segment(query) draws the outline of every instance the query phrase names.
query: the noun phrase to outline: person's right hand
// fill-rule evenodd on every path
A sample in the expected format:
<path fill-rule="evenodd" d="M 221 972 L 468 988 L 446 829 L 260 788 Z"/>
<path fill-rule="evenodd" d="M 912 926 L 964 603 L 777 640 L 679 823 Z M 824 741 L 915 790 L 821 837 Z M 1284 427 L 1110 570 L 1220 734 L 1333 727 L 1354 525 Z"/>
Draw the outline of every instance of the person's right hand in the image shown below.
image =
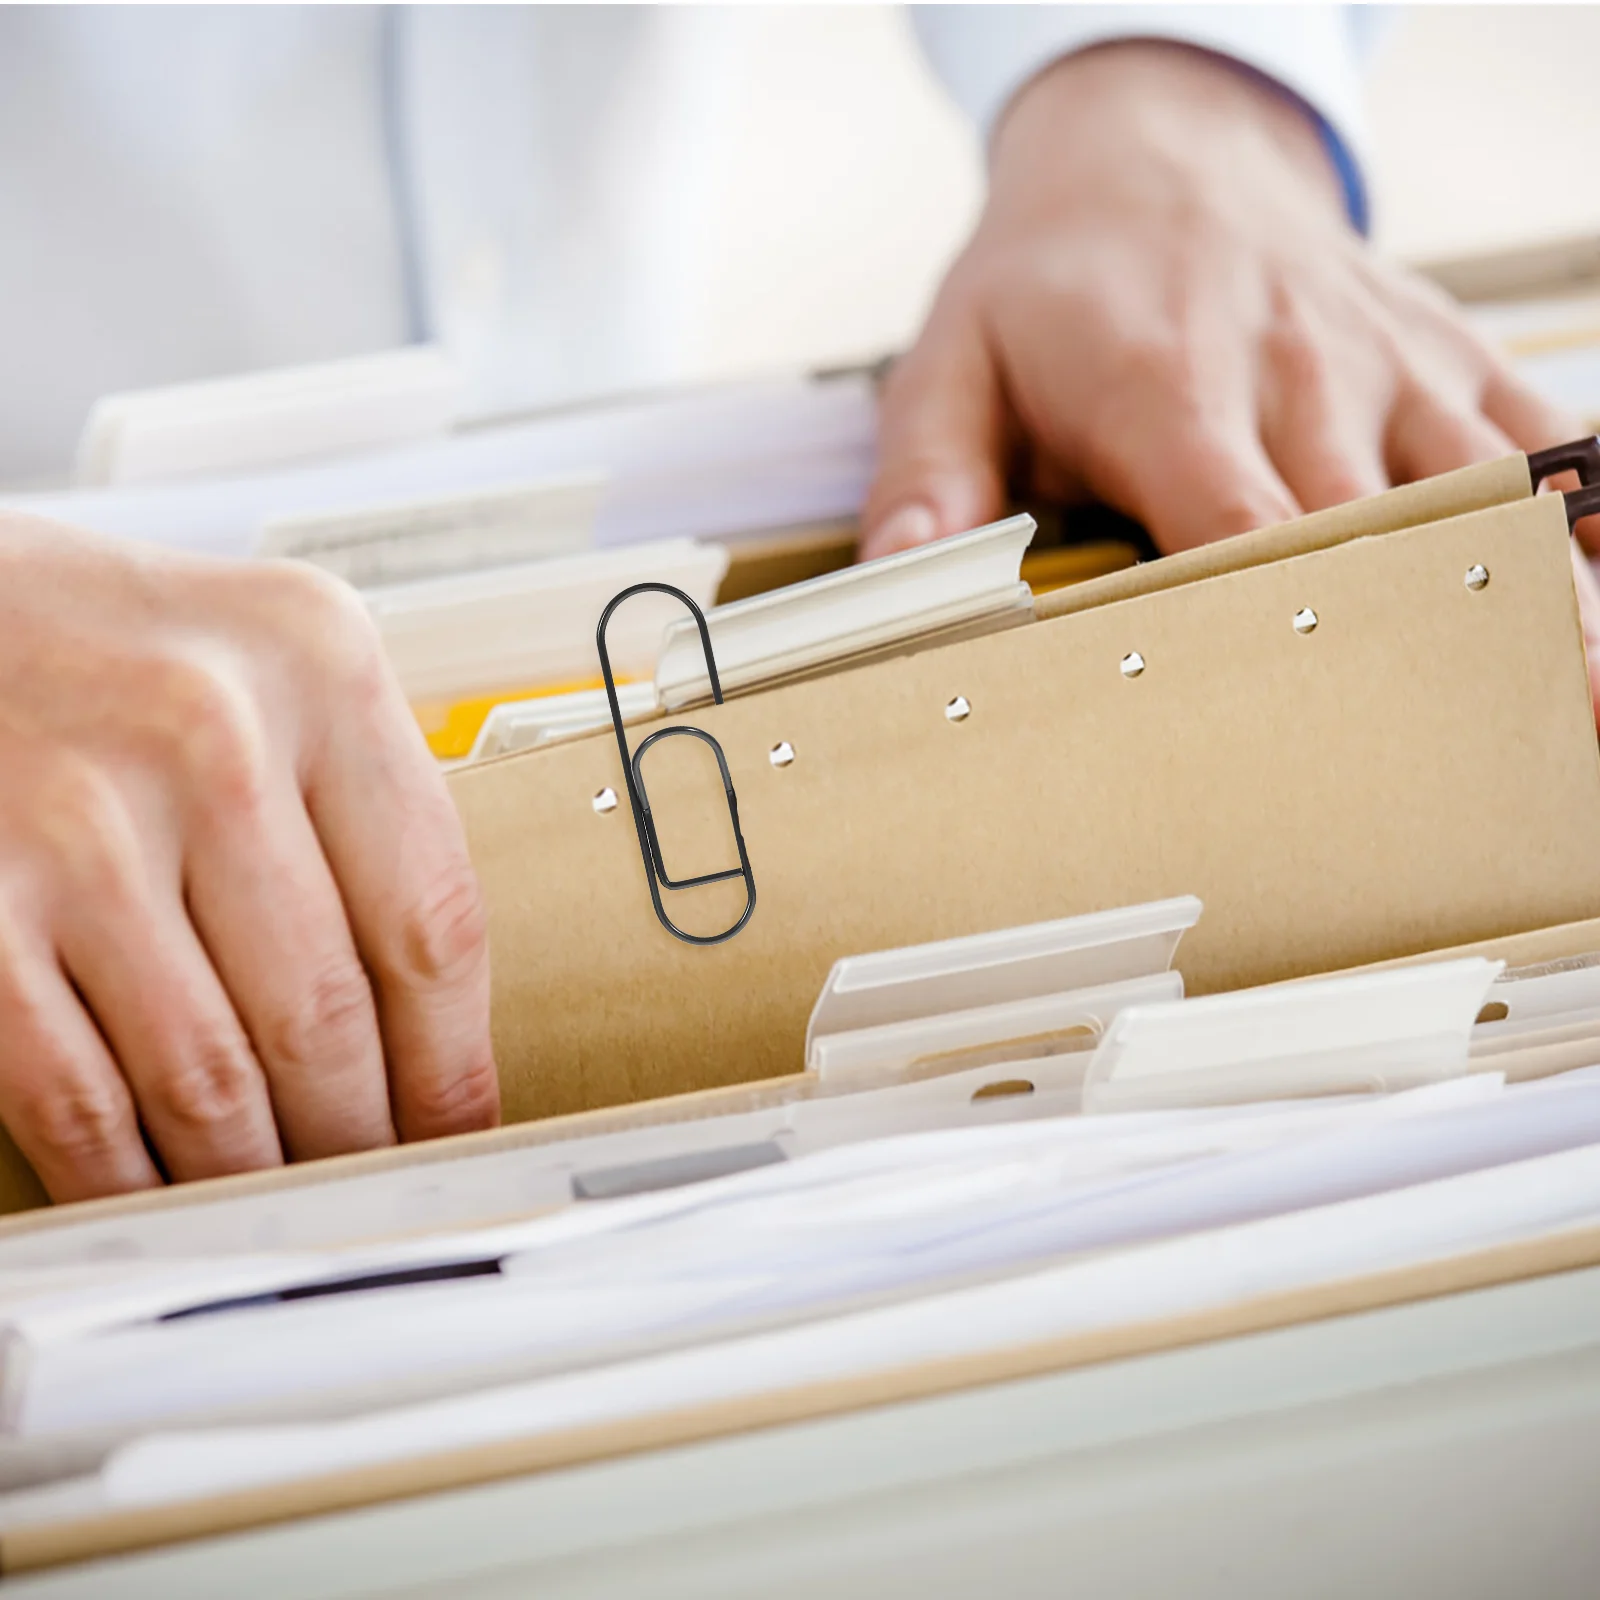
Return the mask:
<path fill-rule="evenodd" d="M 56 1200 L 76 1199 L 245 1169 L 489 1126 L 498 1118 L 498 1088 L 489 1039 L 487 950 L 483 912 L 458 820 L 365 611 L 352 591 L 305 566 L 213 562 L 90 537 L 41 521 L 0 515 L 0 1119 Z"/>

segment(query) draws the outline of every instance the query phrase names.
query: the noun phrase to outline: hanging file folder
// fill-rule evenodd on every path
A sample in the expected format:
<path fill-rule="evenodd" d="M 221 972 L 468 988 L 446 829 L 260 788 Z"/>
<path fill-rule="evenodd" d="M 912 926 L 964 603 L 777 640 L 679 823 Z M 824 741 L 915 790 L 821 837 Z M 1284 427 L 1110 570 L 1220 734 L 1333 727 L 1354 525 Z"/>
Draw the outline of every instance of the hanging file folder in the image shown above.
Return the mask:
<path fill-rule="evenodd" d="M 1515 457 L 1041 597 L 1032 623 L 704 706 L 692 718 L 724 750 L 761 904 L 737 937 L 708 950 L 681 945 L 656 922 L 626 813 L 599 811 L 596 797 L 623 784 L 614 739 L 590 736 L 460 771 L 451 781 L 488 898 L 495 963 L 495 1039 L 508 1118 L 539 1116 L 793 1072 L 801 1063 L 807 1011 L 839 957 L 1193 893 L 1209 908 L 1178 963 L 1194 994 L 1238 988 L 1600 915 L 1600 776 L 1560 497 L 1534 497 L 1526 458 Z M 651 779 L 652 810 L 677 878 L 729 870 L 722 785 L 711 760 L 665 748 Z M 742 886 L 711 883 L 676 917 L 689 932 L 728 928 L 743 906 Z"/>
<path fill-rule="evenodd" d="M 1189 993 L 1223 991 L 1600 917 L 1600 784 L 1559 497 L 1534 498 L 1528 460 L 1515 456 L 1036 598 L 1031 622 L 996 612 L 998 631 L 839 668 L 680 714 L 721 743 L 761 904 L 734 938 L 709 949 L 680 944 L 655 920 L 611 728 L 456 773 L 451 780 L 491 911 L 496 1048 L 508 1121 L 642 1102 L 802 1071 L 809 1011 L 832 965 L 848 957 L 1199 892 L 1209 909 L 1178 963 Z M 681 739 L 651 750 L 650 795 L 664 866 L 678 881 L 732 870 L 724 783 L 702 741 Z M 673 895 L 684 930 L 710 935 L 733 926 L 748 900 L 741 874 Z M 28 1169 L 10 1148 L 0 1164 L 0 1203 L 11 1210 L 43 1199 Z M 1582 939 L 1516 956 L 1521 964 L 1600 946 Z M 634 747 L 652 732 L 648 715 L 628 728 Z"/>

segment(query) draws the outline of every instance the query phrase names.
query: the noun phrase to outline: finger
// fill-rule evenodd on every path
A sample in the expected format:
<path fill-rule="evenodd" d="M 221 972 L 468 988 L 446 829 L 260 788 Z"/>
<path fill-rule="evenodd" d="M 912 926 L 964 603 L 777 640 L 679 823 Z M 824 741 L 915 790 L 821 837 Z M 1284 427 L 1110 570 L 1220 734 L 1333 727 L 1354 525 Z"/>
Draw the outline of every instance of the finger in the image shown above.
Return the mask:
<path fill-rule="evenodd" d="M 1263 448 L 1257 419 L 1259 380 L 1254 354 L 1236 337 L 1138 343 L 1131 339 L 1104 349 L 1083 351 L 1079 370 L 1064 373 L 1055 365 L 1036 375 L 1022 411 L 1035 454 L 1058 464 L 1093 497 L 1141 522 L 1159 548 L 1168 553 L 1293 518 L 1300 508 Z M 1087 390 L 1082 374 L 1097 374 Z"/>
<path fill-rule="evenodd" d="M 1502 365 L 1497 364 L 1485 387 L 1481 404 L 1484 415 L 1501 430 L 1517 448 L 1529 451 L 1547 448 L 1583 436 L 1585 430 L 1573 416 L 1550 404 Z"/>
<path fill-rule="evenodd" d="M 488 1030 L 489 974 L 484 913 L 456 816 L 418 731 L 415 752 L 398 733 L 334 751 L 307 798 L 345 901 L 358 950 L 373 981 L 387 1059 L 394 1125 L 402 1139 L 427 1138 L 492 1126 L 498 1118 L 498 1088 Z"/>
<path fill-rule="evenodd" d="M 133 1099 L 102 1038 L 53 956 L 23 947 L 17 939 L 0 934 L 0 1119 L 54 1201 L 67 1202 L 160 1186 L 161 1179 L 143 1143 Z"/>
<path fill-rule="evenodd" d="M 1005 504 L 1006 429 L 998 375 L 978 317 L 957 299 L 938 305 L 913 349 L 896 362 L 885 385 L 880 404 L 877 474 L 863 512 L 860 558 L 871 559 L 978 526 L 999 516 Z"/>
<path fill-rule="evenodd" d="M 1583 635 L 1591 694 L 1598 730 L 1600 730 L 1600 581 L 1585 554 L 1574 540 L 1572 547 L 1574 583 Z"/>
<path fill-rule="evenodd" d="M 1143 523 L 1160 549 L 1168 553 L 1295 518 L 1301 508 L 1265 453 L 1252 425 L 1226 427 L 1181 408 L 1153 411 L 1139 434 L 1112 434 L 1089 476 L 1090 485 L 1105 501 L 1128 511 Z"/>
<path fill-rule="evenodd" d="M 1459 409 L 1422 390 L 1411 390 L 1398 401 L 1390 417 L 1384 448 L 1392 481 L 1406 483 L 1514 453 L 1515 447 L 1501 429 L 1478 412 Z"/>
<path fill-rule="evenodd" d="M 1483 411 L 1502 428 L 1517 446 L 1530 452 L 1583 437 L 1586 430 L 1575 417 L 1548 403 L 1504 368 L 1497 369 L 1486 388 L 1483 400 Z M 1580 519 L 1572 529 L 1581 547 L 1591 555 L 1600 553 L 1600 515 Z M 1550 487 L 1576 486 L 1576 474 L 1558 476 Z"/>
<path fill-rule="evenodd" d="M 1262 442 L 1281 477 L 1305 512 L 1313 512 L 1384 491 L 1389 485 L 1379 441 L 1386 398 L 1351 395 L 1337 388 L 1321 354 L 1302 341 L 1277 349 L 1273 361 L 1272 403 L 1263 409 L 1261 424 Z"/>
<path fill-rule="evenodd" d="M 132 1091 L 141 1122 L 172 1177 L 178 1181 L 278 1165 L 282 1159 L 265 1078 L 183 906 L 176 868 L 151 859 L 128 814 L 103 782 L 80 772 L 75 783 L 57 782 L 56 859 L 65 890 L 56 935 L 61 962 L 101 1030 Z"/>
<path fill-rule="evenodd" d="M 499 1097 L 489 1033 L 489 972 L 485 917 L 459 820 L 447 790 L 366 617 L 353 596 L 331 596 L 336 614 L 323 618 L 323 627 L 340 645 L 340 660 L 330 667 L 341 703 L 351 711 L 317 749 L 304 781 L 307 807 L 345 906 L 355 945 L 373 986 L 387 1060 L 393 1121 L 402 1140 L 431 1137 L 491 1126 L 498 1119 Z"/>
<path fill-rule="evenodd" d="M 371 987 L 356 950 L 337 888 L 298 793 L 288 786 L 244 799 L 227 783 L 210 785 L 195 818 L 185 871 L 190 914 L 265 1072 L 283 1148 L 291 1159 L 307 1159 L 391 1144 L 395 1141 L 382 1045 Z"/>
<path fill-rule="evenodd" d="M 150 903 L 120 914 L 100 908 L 63 926 L 60 949 L 66 969 L 99 1024 L 133 1092 L 140 1119 L 172 1179 L 182 1181 L 278 1166 L 283 1160 L 265 1079 L 223 990 L 177 900 L 163 912 Z"/>

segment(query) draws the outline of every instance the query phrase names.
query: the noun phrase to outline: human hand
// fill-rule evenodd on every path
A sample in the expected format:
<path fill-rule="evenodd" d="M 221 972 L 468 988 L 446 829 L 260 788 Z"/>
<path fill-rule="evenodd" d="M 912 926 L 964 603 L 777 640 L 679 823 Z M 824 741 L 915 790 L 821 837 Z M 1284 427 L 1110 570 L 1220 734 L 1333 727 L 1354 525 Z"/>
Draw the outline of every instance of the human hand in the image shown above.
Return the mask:
<path fill-rule="evenodd" d="M 1572 546 L 1575 591 L 1583 637 L 1592 700 L 1595 710 L 1597 732 L 1600 732 L 1600 582 L 1588 557 L 1575 539 Z"/>
<path fill-rule="evenodd" d="M 1440 291 L 1378 257 L 1348 225 L 1336 176 L 1309 117 L 1283 94 L 1231 65 L 1182 46 L 1136 41 L 1097 48 L 1058 62 L 1018 94 L 994 137 L 990 200 L 973 238 L 945 281 L 918 342 L 892 370 L 882 401 L 879 472 L 863 516 L 865 558 L 976 526 L 1002 512 L 1007 483 L 1057 501 L 1096 498 L 1142 521 L 1162 550 L 1176 550 L 1521 448 L 1544 447 L 1580 432 L 1516 380 Z"/>
<path fill-rule="evenodd" d="M 338 582 L 293 563 L 224 564 L 98 539 L 33 519 L 0 515 L 0 1120 L 58 1201 L 135 1189 L 162 1181 L 144 1138 L 173 1180 L 215 1175 L 492 1125 L 499 1112 L 488 1028 L 488 966 L 483 914 L 456 813 L 358 599 Z"/>

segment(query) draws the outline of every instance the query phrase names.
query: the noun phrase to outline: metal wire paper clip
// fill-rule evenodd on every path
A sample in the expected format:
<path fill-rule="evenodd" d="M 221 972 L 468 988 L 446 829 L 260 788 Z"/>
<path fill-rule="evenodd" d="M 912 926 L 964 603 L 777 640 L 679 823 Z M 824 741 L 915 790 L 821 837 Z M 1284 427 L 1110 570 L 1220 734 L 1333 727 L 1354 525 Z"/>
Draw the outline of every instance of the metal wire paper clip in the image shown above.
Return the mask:
<path fill-rule="evenodd" d="M 659 592 L 676 598 L 690 610 L 699 629 L 714 703 L 722 704 L 723 698 L 706 620 L 700 606 L 682 590 L 661 582 L 643 582 L 621 590 L 607 605 L 597 625 L 597 646 L 627 791 L 655 912 L 662 925 L 675 937 L 690 944 L 711 945 L 729 940 L 747 924 L 755 908 L 756 892 L 747 850 L 739 823 L 737 799 L 725 755 L 717 738 L 699 728 L 676 723 L 649 734 L 630 756 L 606 641 L 609 618 L 624 601 L 644 592 Z M 740 862 L 738 867 L 678 880 L 671 878 L 665 870 L 658 836 L 641 770 L 642 757 L 654 744 L 674 736 L 690 736 L 708 744 L 718 763 Z M 748 892 L 743 911 L 730 927 L 716 934 L 702 935 L 685 932 L 670 919 L 663 906 L 660 890 L 681 891 L 735 878 L 742 877 Z"/>

